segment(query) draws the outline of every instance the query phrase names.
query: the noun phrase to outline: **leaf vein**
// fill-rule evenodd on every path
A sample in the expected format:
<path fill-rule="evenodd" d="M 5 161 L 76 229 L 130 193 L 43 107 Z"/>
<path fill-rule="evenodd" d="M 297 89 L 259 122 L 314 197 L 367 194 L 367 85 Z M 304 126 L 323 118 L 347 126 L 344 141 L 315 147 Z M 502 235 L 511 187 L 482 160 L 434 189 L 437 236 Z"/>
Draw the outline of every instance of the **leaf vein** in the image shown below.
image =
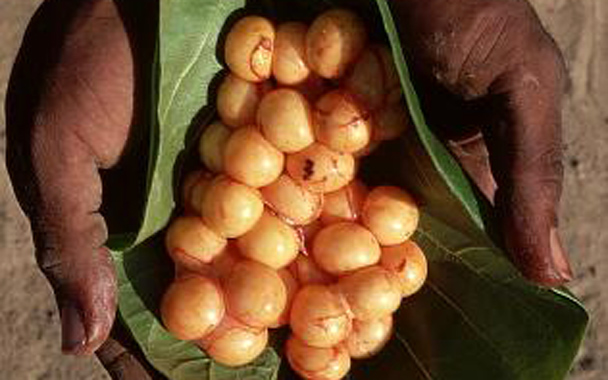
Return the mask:
<path fill-rule="evenodd" d="M 395 335 L 400 343 L 406 350 L 411 357 L 419 371 L 420 371 L 427 380 L 433 380 L 432 376 L 425 366 L 423 362 L 419 359 L 407 341 L 407 340 L 400 336 L 397 332 Z"/>
<path fill-rule="evenodd" d="M 431 191 L 435 190 L 434 189 L 433 185 L 432 187 L 432 182 L 427 176 L 424 170 L 422 170 L 423 166 L 419 161 L 419 158 L 414 154 L 410 154 L 408 153 L 412 150 L 411 149 L 407 149 L 408 155 L 412 160 L 414 162 L 414 166 L 418 169 L 417 172 L 419 173 L 419 177 L 424 184 L 421 185 L 426 187 Z M 407 140 L 407 143 L 410 144 L 409 140 Z"/>
<path fill-rule="evenodd" d="M 443 292 L 437 284 L 434 284 L 429 278 L 428 282 L 429 288 L 434 292 L 445 302 L 459 314 L 462 319 L 478 336 L 484 340 L 506 366 L 511 372 L 513 367 L 511 362 L 507 357 L 503 355 L 498 346 L 479 328 L 475 325 L 471 319 L 464 310 L 445 293 Z"/>
<path fill-rule="evenodd" d="M 464 247 L 466 248 L 462 248 L 451 253 L 456 256 L 462 256 L 466 254 L 467 253 L 477 251 L 483 251 L 487 249 L 480 247 Z"/>

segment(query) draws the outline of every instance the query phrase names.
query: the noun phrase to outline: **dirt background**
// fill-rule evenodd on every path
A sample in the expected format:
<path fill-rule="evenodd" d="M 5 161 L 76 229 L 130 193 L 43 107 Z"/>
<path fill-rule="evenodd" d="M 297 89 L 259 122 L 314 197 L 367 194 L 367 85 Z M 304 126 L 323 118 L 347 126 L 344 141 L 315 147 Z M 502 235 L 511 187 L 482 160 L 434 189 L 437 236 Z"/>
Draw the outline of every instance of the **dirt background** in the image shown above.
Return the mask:
<path fill-rule="evenodd" d="M 566 160 L 565 183 L 562 206 L 561 223 L 564 240 L 572 259 L 576 277 L 571 288 L 585 303 L 592 315 L 591 325 L 585 342 L 569 380 L 605 380 L 608 367 L 608 257 L 605 251 L 608 247 L 608 101 L 608 76 L 605 72 L 608 68 L 608 3 L 604 0 L 533 0 L 541 18 L 563 49 L 571 75 L 571 84 L 564 109 Z M 17 205 L 4 166 L 5 138 L 4 113 L 0 117 L 0 255 L 0 380 L 57 379 L 109 379 L 94 358 L 74 358 L 61 355 L 59 323 L 50 288 L 35 266 L 32 245 L 27 222 Z M 3 105 L 9 72 L 25 27 L 40 0 L 1 0 L 0 5 L 0 100 Z"/>

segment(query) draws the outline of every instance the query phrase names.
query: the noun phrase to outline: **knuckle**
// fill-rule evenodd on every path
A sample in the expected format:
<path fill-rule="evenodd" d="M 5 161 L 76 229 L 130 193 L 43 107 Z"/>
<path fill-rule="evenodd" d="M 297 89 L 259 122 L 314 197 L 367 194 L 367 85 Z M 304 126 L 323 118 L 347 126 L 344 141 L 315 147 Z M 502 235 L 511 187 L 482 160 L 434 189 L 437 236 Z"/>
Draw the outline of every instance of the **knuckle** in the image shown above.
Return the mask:
<path fill-rule="evenodd" d="M 52 250 L 37 250 L 36 255 L 37 263 L 39 268 L 53 289 L 57 298 L 61 299 L 69 295 L 74 292 L 73 286 L 71 284 L 71 279 L 76 269 L 72 263 L 65 260 L 62 254 L 58 251 L 54 249 Z"/>
<path fill-rule="evenodd" d="M 429 55 L 432 59 L 433 64 L 431 69 L 434 79 L 454 92 L 470 99 L 485 95 L 492 80 L 511 62 L 515 59 L 515 55 L 507 54 L 517 45 L 521 44 L 521 39 L 518 32 L 525 14 L 519 1 L 487 1 L 477 5 L 471 12 L 457 14 L 457 27 L 450 24 L 436 32 L 428 45 L 432 49 Z"/>
<path fill-rule="evenodd" d="M 100 310 L 110 310 L 114 302 L 114 291 L 117 285 L 117 281 L 111 257 L 104 247 L 96 248 L 81 244 L 77 241 L 70 241 L 55 245 L 43 244 L 36 251 L 36 260 L 39 268 L 45 276 L 59 297 L 80 294 L 86 294 L 93 295 L 93 301 L 101 306 Z"/>
<path fill-rule="evenodd" d="M 468 98 L 474 98 L 485 95 L 494 80 L 505 72 L 528 67 L 533 74 L 544 77 L 546 82 L 565 84 L 566 73 L 564 61 L 556 44 L 550 36 L 543 28 L 533 9 L 527 2 L 519 0 L 510 0 L 506 1 L 489 1 L 476 9 L 474 15 L 470 16 L 472 20 L 460 36 L 457 45 L 444 59 L 452 60 L 452 65 L 444 64 L 439 67 L 444 68 L 440 75 L 441 80 L 449 79 L 445 85 L 449 86 L 456 92 Z M 452 51 L 461 51 L 464 58 L 458 60 Z M 523 52 L 524 54 L 512 54 L 515 52 Z"/>
<path fill-rule="evenodd" d="M 42 250 L 44 251 L 37 250 L 36 255 L 38 266 L 55 291 L 60 292 L 63 287 L 63 283 L 65 279 L 66 275 L 64 264 L 58 254 L 54 251 Z"/>
<path fill-rule="evenodd" d="M 562 149 L 558 143 L 551 143 L 544 148 L 533 155 L 529 155 L 523 160 L 525 164 L 515 167 L 513 174 L 513 182 L 518 184 L 519 189 L 525 188 L 535 193 L 535 199 L 538 199 L 541 207 L 546 208 L 550 211 L 555 207 L 561 195 L 563 172 Z"/>
<path fill-rule="evenodd" d="M 37 261 L 40 268 L 46 275 L 56 275 L 61 269 L 63 262 L 59 256 L 53 251 L 46 251 L 37 251 Z"/>
<path fill-rule="evenodd" d="M 552 206 L 557 202 L 561 195 L 561 191 L 563 176 L 563 168 L 562 151 L 560 146 L 554 143 L 554 145 L 541 154 L 538 159 L 541 170 L 541 174 L 538 177 L 539 187 L 543 196 Z"/>
<path fill-rule="evenodd" d="M 546 171 L 544 172 L 555 174 L 556 176 L 560 176 L 563 174 L 562 149 L 561 145 L 557 142 L 553 142 L 548 145 L 546 149 L 541 150 L 538 160 L 541 167 Z"/>
<path fill-rule="evenodd" d="M 60 256 L 53 252 L 43 252 L 37 251 L 36 254 L 38 267 L 48 282 L 52 289 L 56 300 L 59 306 L 67 300 L 75 296 L 73 288 L 70 284 L 69 274 L 71 270 L 61 259 Z"/>
<path fill-rule="evenodd" d="M 538 54 L 537 62 L 541 70 L 547 77 L 550 82 L 554 83 L 563 89 L 568 83 L 568 73 L 565 61 L 561 51 L 553 39 L 549 35 L 545 35 L 537 50 Z"/>
<path fill-rule="evenodd" d="M 516 162 L 514 169 L 516 175 L 530 175 L 536 178 L 543 177 L 561 177 L 563 172 L 562 155 L 562 146 L 556 141 L 552 141 L 547 143 L 541 148 L 532 152 L 528 149 L 514 148 L 512 156 Z"/>

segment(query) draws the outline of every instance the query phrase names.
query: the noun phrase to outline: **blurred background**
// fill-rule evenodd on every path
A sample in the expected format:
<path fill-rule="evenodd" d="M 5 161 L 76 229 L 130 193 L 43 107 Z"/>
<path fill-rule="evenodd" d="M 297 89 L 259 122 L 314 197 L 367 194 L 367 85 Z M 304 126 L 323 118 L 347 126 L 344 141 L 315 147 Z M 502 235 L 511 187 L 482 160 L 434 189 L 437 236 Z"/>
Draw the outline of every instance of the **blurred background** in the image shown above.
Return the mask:
<path fill-rule="evenodd" d="M 608 2 L 604 0 L 531 0 L 542 20 L 562 48 L 569 68 L 571 81 L 564 108 L 565 182 L 561 212 L 561 227 L 563 238 L 572 260 L 576 278 L 570 286 L 574 293 L 581 298 L 590 312 L 592 319 L 585 343 L 568 380 L 605 380 L 608 367 L 608 246 L 608 100 L 608 23 Z M 57 379 L 65 380 L 80 379 L 96 380 L 109 378 L 94 358 L 74 358 L 61 355 L 59 321 L 50 287 L 36 268 L 28 223 L 18 207 L 9 182 L 4 163 L 5 147 L 5 120 L 3 109 L 0 115 L 0 369 L 0 380 Z M 0 5 L 0 101 L 3 107 L 9 73 L 27 22 L 42 0 L 1 0 Z"/>

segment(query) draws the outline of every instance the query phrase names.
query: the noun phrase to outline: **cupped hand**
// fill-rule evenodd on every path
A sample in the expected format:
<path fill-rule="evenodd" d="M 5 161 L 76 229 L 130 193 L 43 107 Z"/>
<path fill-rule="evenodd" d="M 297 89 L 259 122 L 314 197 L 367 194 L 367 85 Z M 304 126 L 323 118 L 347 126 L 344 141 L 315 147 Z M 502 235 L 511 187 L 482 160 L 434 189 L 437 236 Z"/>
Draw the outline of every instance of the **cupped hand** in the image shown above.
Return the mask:
<path fill-rule="evenodd" d="M 155 39 L 156 6 L 108 0 L 47 0 L 32 19 L 12 74 L 7 99 L 7 164 L 19 202 L 31 221 L 39 265 L 53 286 L 61 316 L 63 348 L 66 353 L 81 354 L 96 352 L 113 377 L 119 379 L 158 378 L 139 358 L 137 350 L 119 324 L 113 324 L 116 310 L 116 279 L 108 249 L 104 247 L 108 231 L 100 211 L 102 196 L 100 170 L 118 167 L 128 154 L 133 130 L 141 125 L 146 87 Z M 396 11 L 408 61 L 412 63 L 420 94 L 432 124 L 441 128 L 459 160 L 484 192 L 495 202 L 509 254 L 525 276 L 541 284 L 558 285 L 570 279 L 571 273 L 557 234 L 557 206 L 561 189 L 560 101 L 563 90 L 564 71 L 559 52 L 527 2 L 520 0 L 395 0 L 390 4 Z M 485 162 L 488 151 L 491 168 Z"/>
<path fill-rule="evenodd" d="M 425 113 L 434 127 L 442 134 L 465 169 L 480 188 L 494 203 L 507 250 L 513 262 L 526 277 L 542 285 L 557 286 L 571 279 L 572 273 L 557 232 L 558 206 L 562 183 L 561 102 L 566 76 L 561 54 L 552 39 L 543 28 L 531 5 L 526 0 L 393 0 L 392 5 L 397 14 L 400 32 L 407 59 L 412 65 Z"/>
<path fill-rule="evenodd" d="M 138 155 L 132 154 L 137 141 L 132 132 L 144 125 L 146 92 L 155 42 L 156 14 L 154 4 L 138 2 L 116 2 L 109 0 L 48 0 L 43 3 L 30 22 L 13 70 L 8 90 L 6 106 L 7 126 L 7 164 L 17 198 L 31 222 L 38 263 L 53 288 L 61 318 L 63 352 L 71 354 L 89 354 L 95 352 L 113 377 L 119 379 L 145 379 L 156 375 L 137 360 L 137 350 L 119 324 L 114 324 L 116 309 L 116 277 L 109 251 L 104 245 L 108 235 L 106 224 L 100 212 L 102 204 L 102 183 L 117 179 L 122 182 L 122 212 L 129 210 L 129 179 L 142 176 L 128 172 L 140 167 L 123 162 Z M 116 190 L 104 186 L 104 197 Z M 137 6 L 148 8 L 143 13 Z"/>

